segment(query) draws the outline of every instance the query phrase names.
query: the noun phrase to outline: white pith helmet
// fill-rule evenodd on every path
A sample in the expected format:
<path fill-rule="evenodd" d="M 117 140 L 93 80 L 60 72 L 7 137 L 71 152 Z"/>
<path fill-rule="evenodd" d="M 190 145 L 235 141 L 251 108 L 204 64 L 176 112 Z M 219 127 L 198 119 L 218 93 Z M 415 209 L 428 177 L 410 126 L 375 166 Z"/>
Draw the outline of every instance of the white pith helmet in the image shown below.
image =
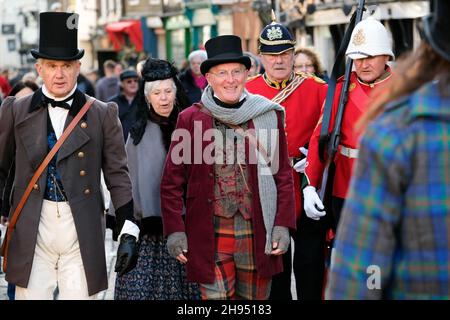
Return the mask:
<path fill-rule="evenodd" d="M 368 17 L 357 24 L 354 29 L 346 52 L 346 56 L 352 59 L 361 59 L 373 56 L 386 55 L 390 56 L 390 60 L 396 59 L 393 53 L 390 39 L 387 31 L 381 22 L 372 17 Z"/>

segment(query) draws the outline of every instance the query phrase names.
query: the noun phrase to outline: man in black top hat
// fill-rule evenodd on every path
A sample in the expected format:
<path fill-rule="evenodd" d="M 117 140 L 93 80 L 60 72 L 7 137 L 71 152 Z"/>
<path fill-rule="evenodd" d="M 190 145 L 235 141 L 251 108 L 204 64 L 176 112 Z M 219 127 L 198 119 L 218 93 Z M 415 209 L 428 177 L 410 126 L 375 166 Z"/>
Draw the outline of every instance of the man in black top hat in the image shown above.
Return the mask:
<path fill-rule="evenodd" d="M 169 253 L 182 263 L 187 263 L 187 280 L 199 283 L 203 299 L 267 299 L 270 291 L 271 276 L 282 271 L 281 255 L 285 252 L 289 244 L 289 228 L 295 228 L 292 176 L 287 156 L 283 109 L 277 104 L 261 96 L 248 93 L 245 89 L 245 83 L 251 63 L 250 59 L 242 54 L 241 39 L 233 34 L 209 39 L 205 45 L 208 57 L 201 65 L 201 70 L 208 82 L 200 102 L 184 110 L 179 116 L 175 133 L 189 132 L 195 142 L 214 131 L 214 141 L 210 143 L 206 141 L 198 147 L 187 146 L 184 139 L 180 146 L 176 140 L 170 146 L 161 184 L 161 209 Z M 184 188 L 187 184 L 185 222 L 182 218 Z M 186 147 L 180 162 L 177 151 L 181 145 Z M 214 150 L 214 156 L 210 155 L 212 146 Z M 197 159 L 192 163 L 188 159 Z"/>
<path fill-rule="evenodd" d="M 140 229 L 133 223 L 133 203 L 122 130 L 118 117 L 117 104 L 95 101 L 64 143 L 34 186 L 30 196 L 22 210 L 9 242 L 6 278 L 9 283 L 16 284 L 16 299 L 52 299 L 54 290 L 58 286 L 60 299 L 93 299 L 99 291 L 106 289 L 108 284 L 104 246 L 104 212 L 99 173 L 103 172 L 114 206 L 118 208 L 117 212 L 119 228 L 123 226 L 116 271 L 123 273 L 134 267 L 136 254 L 136 240 Z M 17 99 L 10 97 L 5 100 L 0 109 L 0 194 L 2 194 L 8 172 L 14 160 L 16 165 L 13 196 L 11 208 L 15 209 L 36 169 L 60 137 L 67 126 L 81 109 L 89 97 L 77 90 L 77 79 L 84 50 L 77 48 L 77 34 L 78 14 L 57 12 L 45 12 L 40 14 L 40 30 L 39 49 L 30 50 L 36 60 L 36 69 L 45 84 L 32 95 Z"/>

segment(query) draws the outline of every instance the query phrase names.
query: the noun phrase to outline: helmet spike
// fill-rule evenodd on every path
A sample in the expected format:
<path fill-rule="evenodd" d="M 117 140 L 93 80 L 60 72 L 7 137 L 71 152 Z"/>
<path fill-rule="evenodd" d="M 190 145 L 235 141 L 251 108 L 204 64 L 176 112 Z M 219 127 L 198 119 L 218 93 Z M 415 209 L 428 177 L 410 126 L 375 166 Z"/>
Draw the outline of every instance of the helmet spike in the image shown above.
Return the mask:
<path fill-rule="evenodd" d="M 271 9 L 271 17 L 272 23 L 276 23 L 276 19 L 277 21 L 275 13 L 273 9 Z"/>

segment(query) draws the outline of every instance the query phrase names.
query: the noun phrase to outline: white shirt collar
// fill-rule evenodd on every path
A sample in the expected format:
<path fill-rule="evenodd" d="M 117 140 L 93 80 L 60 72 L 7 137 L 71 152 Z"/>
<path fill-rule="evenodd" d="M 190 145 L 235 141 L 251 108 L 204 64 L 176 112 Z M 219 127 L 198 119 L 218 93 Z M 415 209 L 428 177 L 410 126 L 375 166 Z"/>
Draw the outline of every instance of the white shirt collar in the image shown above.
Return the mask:
<path fill-rule="evenodd" d="M 241 96 L 239 100 L 239 102 L 246 98 L 247 97 L 247 93 L 244 91 Z M 220 99 L 214 92 L 214 97 L 220 100 Z"/>

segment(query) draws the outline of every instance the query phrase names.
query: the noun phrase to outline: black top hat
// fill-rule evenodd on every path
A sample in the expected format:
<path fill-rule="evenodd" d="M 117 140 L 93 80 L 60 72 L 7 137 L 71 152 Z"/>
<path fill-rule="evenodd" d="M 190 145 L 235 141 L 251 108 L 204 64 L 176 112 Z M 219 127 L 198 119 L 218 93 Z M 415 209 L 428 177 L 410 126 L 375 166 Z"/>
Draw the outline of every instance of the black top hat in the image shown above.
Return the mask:
<path fill-rule="evenodd" d="M 79 15 L 75 13 L 55 12 L 44 12 L 40 14 L 40 25 L 39 50 L 31 49 L 32 56 L 37 59 L 40 58 L 55 60 L 62 60 L 67 61 L 80 59 L 84 54 L 84 49 L 77 49 L 77 41 L 78 19 Z"/>
<path fill-rule="evenodd" d="M 450 61 L 450 22 L 449 18 L 450 16 L 450 0 L 431 0 L 430 15 L 424 18 L 424 35 L 426 40 L 438 54 L 448 61 Z"/>
<path fill-rule="evenodd" d="M 291 34 L 287 28 L 281 24 L 276 22 L 276 18 L 274 13 L 272 9 L 272 22 L 264 28 L 260 34 L 259 39 L 259 49 L 260 53 L 265 54 L 280 54 L 284 52 L 289 50 L 294 49 L 296 42 Z"/>
<path fill-rule="evenodd" d="M 224 35 L 209 39 L 205 44 L 205 48 L 207 52 L 208 59 L 202 62 L 201 67 L 201 72 L 204 76 L 209 70 L 213 66 L 225 63 L 230 63 L 234 62 L 243 64 L 247 70 L 251 68 L 251 61 L 249 57 L 243 55 L 241 41 L 240 37 L 233 35 Z"/>

